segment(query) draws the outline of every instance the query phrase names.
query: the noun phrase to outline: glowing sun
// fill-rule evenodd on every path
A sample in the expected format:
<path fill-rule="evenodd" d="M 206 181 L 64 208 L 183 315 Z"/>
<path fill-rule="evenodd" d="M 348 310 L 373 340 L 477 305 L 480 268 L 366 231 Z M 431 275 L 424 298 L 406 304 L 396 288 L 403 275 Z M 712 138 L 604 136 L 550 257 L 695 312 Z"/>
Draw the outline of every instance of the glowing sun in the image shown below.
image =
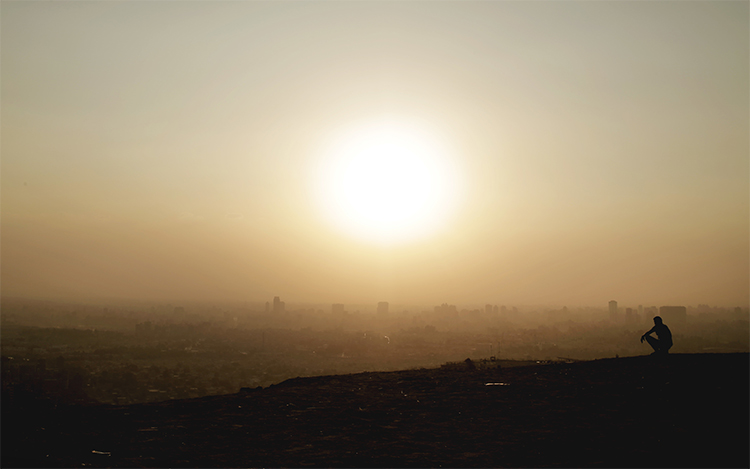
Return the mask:
<path fill-rule="evenodd" d="M 446 147 L 437 136 L 415 125 L 393 122 L 381 122 L 356 127 L 345 131 L 325 150 L 317 180 L 318 186 L 316 192 L 319 206 L 328 219 L 338 227 L 360 239 L 387 244 L 412 240 L 432 234 L 444 222 L 457 203 L 457 188 L 456 171 L 449 160 Z"/>

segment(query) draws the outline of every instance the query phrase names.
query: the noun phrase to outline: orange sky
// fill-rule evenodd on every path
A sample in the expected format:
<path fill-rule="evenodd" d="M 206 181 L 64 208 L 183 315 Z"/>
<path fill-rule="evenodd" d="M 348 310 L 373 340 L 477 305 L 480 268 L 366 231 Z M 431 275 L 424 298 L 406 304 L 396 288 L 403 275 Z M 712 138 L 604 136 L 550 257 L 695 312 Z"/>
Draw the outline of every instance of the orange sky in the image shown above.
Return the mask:
<path fill-rule="evenodd" d="M 744 2 L 3 2 L 1 6 L 2 295 L 53 298 L 102 298 L 264 300 L 280 294 L 288 303 L 307 302 L 601 305 L 614 298 L 624 304 L 699 304 L 747 306 L 750 293 L 749 6 Z M 438 222 L 418 238 L 383 244 L 352 235 L 326 217 L 317 197 L 331 139 L 353 124 L 381 120 L 415 122 L 432 132 L 452 175 L 443 182 L 453 196 L 437 205 Z"/>

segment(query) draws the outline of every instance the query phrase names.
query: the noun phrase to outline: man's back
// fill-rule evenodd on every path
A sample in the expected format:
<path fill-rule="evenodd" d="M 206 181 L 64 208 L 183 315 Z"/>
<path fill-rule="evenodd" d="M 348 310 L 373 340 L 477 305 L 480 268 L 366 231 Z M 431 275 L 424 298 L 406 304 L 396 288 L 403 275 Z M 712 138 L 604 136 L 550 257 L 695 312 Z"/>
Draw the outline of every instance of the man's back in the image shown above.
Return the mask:
<path fill-rule="evenodd" d="M 661 323 L 662 324 L 656 324 L 653 329 L 660 341 L 662 341 L 666 344 L 671 345 L 673 344 L 671 331 L 669 329 L 665 324 Z"/>

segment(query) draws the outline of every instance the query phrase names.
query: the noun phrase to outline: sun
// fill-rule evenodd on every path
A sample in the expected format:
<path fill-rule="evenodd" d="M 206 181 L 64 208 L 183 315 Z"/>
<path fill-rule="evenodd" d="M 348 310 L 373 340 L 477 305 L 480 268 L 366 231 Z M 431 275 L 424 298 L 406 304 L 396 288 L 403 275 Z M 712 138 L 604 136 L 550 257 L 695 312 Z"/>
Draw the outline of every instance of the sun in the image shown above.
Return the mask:
<path fill-rule="evenodd" d="M 445 222 L 457 203 L 458 182 L 456 169 L 449 158 L 447 145 L 433 132 L 415 124 L 394 121 L 363 124 L 342 131 L 325 150 L 316 179 L 317 183 L 316 196 L 319 207 L 327 219 L 340 229 L 360 239 L 385 244 L 409 241 L 431 235 Z"/>

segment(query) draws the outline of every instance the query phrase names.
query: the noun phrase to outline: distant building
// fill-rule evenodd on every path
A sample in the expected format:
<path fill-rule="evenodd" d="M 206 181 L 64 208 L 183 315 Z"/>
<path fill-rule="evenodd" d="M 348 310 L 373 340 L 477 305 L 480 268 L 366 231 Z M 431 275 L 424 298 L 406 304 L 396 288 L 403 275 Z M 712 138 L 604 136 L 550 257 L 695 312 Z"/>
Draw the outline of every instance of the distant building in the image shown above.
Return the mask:
<path fill-rule="evenodd" d="M 616 321 L 617 319 L 618 306 L 617 301 L 613 300 L 609 302 L 609 317 L 610 321 Z"/>
<path fill-rule="evenodd" d="M 265 312 L 268 313 L 270 312 L 270 302 L 267 301 L 265 304 Z"/>
<path fill-rule="evenodd" d="M 344 312 L 344 304 L 332 304 L 331 311 L 334 316 L 343 316 Z"/>
<path fill-rule="evenodd" d="M 285 311 L 285 302 L 281 301 L 280 297 L 276 296 L 273 300 L 273 311 L 275 314 L 284 313 Z"/>
<path fill-rule="evenodd" d="M 444 303 L 439 306 L 435 306 L 434 309 L 435 314 L 446 316 L 445 315 L 455 316 L 458 314 L 456 305 L 451 305 Z"/>
<path fill-rule="evenodd" d="M 486 304 L 485 307 L 485 314 L 487 315 L 491 315 L 492 313 L 492 305 L 490 304 Z"/>
<path fill-rule="evenodd" d="M 659 308 L 659 315 L 662 319 L 664 323 L 668 325 L 675 324 L 685 324 L 687 320 L 686 307 L 682 306 L 663 306 Z"/>
<path fill-rule="evenodd" d="M 135 331 L 137 336 L 146 335 L 150 335 L 153 330 L 153 326 L 151 322 L 147 321 L 143 323 L 137 323 L 135 327 Z"/>
<path fill-rule="evenodd" d="M 380 315 L 387 315 L 389 311 L 389 303 L 387 302 L 379 302 L 377 305 L 377 314 Z"/>

